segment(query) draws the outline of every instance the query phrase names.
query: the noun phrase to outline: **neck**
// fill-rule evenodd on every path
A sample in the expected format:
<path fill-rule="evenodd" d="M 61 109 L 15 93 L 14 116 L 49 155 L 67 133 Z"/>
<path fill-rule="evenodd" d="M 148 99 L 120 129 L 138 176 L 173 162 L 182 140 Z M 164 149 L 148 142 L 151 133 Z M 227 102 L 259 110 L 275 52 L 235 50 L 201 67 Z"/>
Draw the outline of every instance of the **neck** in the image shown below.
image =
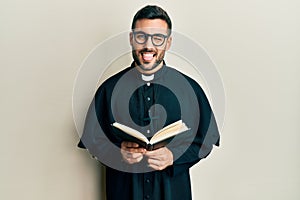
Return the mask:
<path fill-rule="evenodd" d="M 157 66 L 153 69 L 149 70 L 146 70 L 142 69 L 135 61 L 135 66 L 138 71 L 143 74 L 148 75 L 149 75 L 153 74 L 163 67 L 164 63 L 162 62 Z"/>

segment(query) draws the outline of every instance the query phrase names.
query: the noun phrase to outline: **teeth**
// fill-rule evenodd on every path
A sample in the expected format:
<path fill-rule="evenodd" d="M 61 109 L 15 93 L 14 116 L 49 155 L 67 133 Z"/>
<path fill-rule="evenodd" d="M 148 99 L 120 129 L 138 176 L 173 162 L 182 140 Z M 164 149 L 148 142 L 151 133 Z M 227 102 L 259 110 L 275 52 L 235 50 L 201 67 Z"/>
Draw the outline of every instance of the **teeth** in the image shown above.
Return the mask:
<path fill-rule="evenodd" d="M 153 58 L 154 54 L 152 53 L 143 53 L 142 55 L 144 60 L 147 61 L 151 61 Z"/>

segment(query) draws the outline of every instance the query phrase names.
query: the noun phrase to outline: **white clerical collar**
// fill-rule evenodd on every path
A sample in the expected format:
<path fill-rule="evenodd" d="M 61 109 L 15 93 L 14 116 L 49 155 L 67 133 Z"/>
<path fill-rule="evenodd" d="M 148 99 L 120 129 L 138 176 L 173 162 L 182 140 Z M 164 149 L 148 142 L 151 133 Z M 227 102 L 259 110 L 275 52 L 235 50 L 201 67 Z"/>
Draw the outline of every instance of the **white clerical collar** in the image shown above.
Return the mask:
<path fill-rule="evenodd" d="M 147 76 L 143 74 L 142 75 L 142 80 L 146 81 L 149 82 L 147 81 L 152 81 L 154 78 L 154 74 L 149 75 Z"/>

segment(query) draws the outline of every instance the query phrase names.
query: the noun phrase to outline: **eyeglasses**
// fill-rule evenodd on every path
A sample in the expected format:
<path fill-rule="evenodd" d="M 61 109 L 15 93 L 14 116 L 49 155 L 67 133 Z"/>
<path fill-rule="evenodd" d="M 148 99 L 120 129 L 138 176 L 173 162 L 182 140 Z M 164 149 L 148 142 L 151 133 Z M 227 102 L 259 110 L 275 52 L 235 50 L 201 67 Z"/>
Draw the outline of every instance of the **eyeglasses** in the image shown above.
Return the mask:
<path fill-rule="evenodd" d="M 133 34 L 135 41 L 139 44 L 145 44 L 148 40 L 149 37 L 151 37 L 152 44 L 155 46 L 160 46 L 164 44 L 166 38 L 168 38 L 168 35 L 160 34 L 159 33 L 155 34 L 148 34 L 144 32 L 140 31 L 136 32 L 133 32 Z"/>

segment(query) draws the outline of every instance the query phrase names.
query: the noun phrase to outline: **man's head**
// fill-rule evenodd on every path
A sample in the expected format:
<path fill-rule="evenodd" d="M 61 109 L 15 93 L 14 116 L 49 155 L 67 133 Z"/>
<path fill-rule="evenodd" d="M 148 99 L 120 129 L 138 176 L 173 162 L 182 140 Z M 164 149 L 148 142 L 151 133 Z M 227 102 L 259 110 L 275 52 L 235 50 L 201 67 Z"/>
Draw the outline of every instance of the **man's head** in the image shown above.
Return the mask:
<path fill-rule="evenodd" d="M 171 44 L 172 39 L 170 35 L 171 33 L 172 24 L 170 19 L 168 15 L 164 10 L 157 6 L 146 6 L 137 12 L 133 19 L 132 26 L 132 31 L 130 34 L 130 43 L 132 47 L 132 55 L 138 70 L 145 74 L 151 74 L 157 71 L 162 67 L 165 51 L 169 49 Z"/>
<path fill-rule="evenodd" d="M 131 28 L 133 31 L 136 27 L 136 21 L 143 19 L 160 19 L 166 22 L 170 31 L 172 30 L 172 24 L 171 20 L 166 11 L 165 11 L 161 8 L 157 6 L 148 5 L 139 10 L 135 15 L 133 19 Z M 168 33 L 171 34 L 171 33 L 172 32 Z"/>

